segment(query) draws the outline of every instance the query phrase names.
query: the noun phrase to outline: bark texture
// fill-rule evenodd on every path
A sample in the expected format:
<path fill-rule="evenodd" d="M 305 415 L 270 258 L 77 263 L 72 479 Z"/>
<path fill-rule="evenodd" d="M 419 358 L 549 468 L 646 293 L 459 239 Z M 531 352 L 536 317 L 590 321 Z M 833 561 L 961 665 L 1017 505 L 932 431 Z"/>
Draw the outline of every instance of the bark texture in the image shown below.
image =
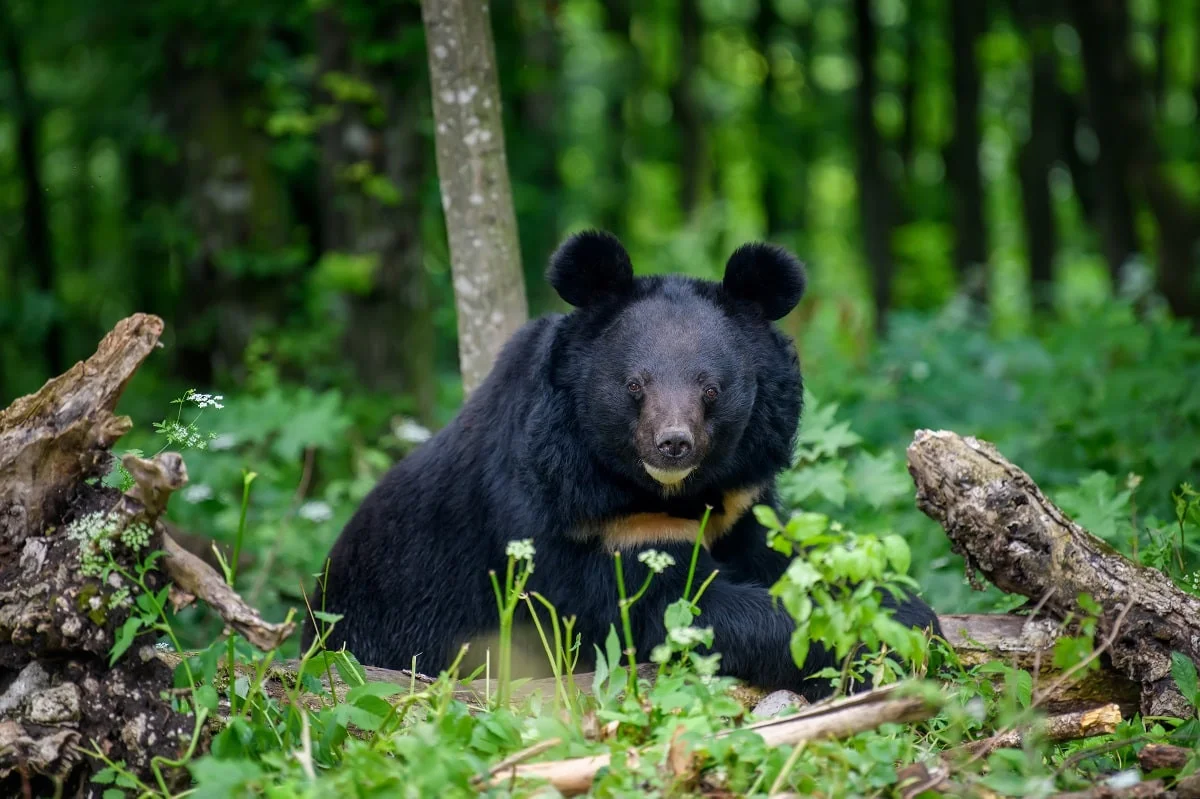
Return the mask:
<path fill-rule="evenodd" d="M 956 551 L 964 557 L 970 577 L 978 570 L 1003 591 L 1024 595 L 1041 604 L 1044 613 L 1059 620 L 1081 612 L 1076 597 L 1086 592 L 1106 610 L 1097 630 L 1097 641 L 1116 633 L 1108 652 L 1114 669 L 1141 685 L 1141 713 L 1191 718 L 1193 710 L 1176 689 L 1171 674 L 1171 652 L 1178 651 L 1200 663 L 1200 599 L 1177 589 L 1163 572 L 1133 563 L 1072 521 L 1047 499 L 1029 476 L 1004 458 L 991 444 L 945 431 L 919 430 L 908 450 L 909 470 L 916 484 L 918 507 L 943 526 Z"/>
<path fill-rule="evenodd" d="M 488 5 L 468 0 L 422 0 L 422 9 L 426 35 L 436 129 L 437 168 L 448 235 L 457 317 L 458 343 L 464 391 L 468 395 L 486 376 L 503 345 L 527 319 L 527 305 L 515 215 L 504 143 L 498 80 Z"/>

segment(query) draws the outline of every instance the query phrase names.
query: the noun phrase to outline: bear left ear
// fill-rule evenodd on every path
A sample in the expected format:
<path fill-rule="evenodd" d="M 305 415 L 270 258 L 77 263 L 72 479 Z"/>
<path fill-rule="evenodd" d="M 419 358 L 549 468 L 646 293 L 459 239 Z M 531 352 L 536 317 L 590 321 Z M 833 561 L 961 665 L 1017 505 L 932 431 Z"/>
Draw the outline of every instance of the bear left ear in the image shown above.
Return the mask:
<path fill-rule="evenodd" d="M 726 293 L 735 298 L 755 304 L 760 308 L 765 318 L 772 321 L 782 318 L 794 308 L 802 297 L 806 287 L 806 278 L 804 266 L 796 257 L 782 247 L 763 243 L 750 243 L 739 247 L 727 261 L 722 285 Z"/>
<path fill-rule="evenodd" d="M 551 255 L 546 278 L 563 300 L 575 307 L 583 307 L 598 301 L 627 295 L 633 292 L 634 278 L 629 255 L 618 239 L 610 233 L 592 230 L 573 234 Z"/>

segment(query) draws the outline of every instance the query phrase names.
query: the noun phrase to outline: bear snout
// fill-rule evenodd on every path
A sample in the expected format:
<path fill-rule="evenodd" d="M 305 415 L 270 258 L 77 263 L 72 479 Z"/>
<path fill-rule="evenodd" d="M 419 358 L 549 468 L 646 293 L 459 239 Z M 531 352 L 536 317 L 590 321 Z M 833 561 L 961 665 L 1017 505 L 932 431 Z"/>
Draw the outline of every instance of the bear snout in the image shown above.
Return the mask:
<path fill-rule="evenodd" d="M 681 427 L 669 427 L 659 432 L 655 438 L 655 444 L 659 452 L 664 456 L 672 460 L 678 460 L 689 456 L 694 446 L 694 438 L 688 429 Z"/>

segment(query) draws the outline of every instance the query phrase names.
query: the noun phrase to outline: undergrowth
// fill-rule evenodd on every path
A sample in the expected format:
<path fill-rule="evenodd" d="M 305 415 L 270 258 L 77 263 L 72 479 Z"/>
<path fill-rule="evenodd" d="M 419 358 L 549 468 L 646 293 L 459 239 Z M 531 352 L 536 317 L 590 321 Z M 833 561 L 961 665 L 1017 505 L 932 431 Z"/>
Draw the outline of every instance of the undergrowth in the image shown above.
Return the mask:
<path fill-rule="evenodd" d="M 706 586 L 689 578 L 687 592 L 666 610 L 667 637 L 653 652 L 656 680 L 638 679 L 629 617 L 646 585 L 624 585 L 613 599 L 622 619 L 595 653 L 595 673 L 581 686 L 573 622 L 523 584 L 538 558 L 530 542 L 512 542 L 506 572 L 494 575 L 500 642 L 484 674 L 465 675 L 453 668 L 432 682 L 374 683 L 349 652 L 326 652 L 320 644 L 338 619 L 302 592 L 347 516 L 386 466 L 428 436 L 406 418 L 386 422 L 389 432 L 370 444 L 354 438 L 361 419 L 381 414 L 338 393 L 286 387 L 270 369 L 252 362 L 245 396 L 185 395 L 175 418 L 131 438 L 142 452 L 186 445 L 191 485 L 170 506 L 174 524 L 214 535 L 226 580 L 273 619 L 291 610 L 313 614 L 325 631 L 307 651 L 259 652 L 195 608 L 175 614 L 159 594 L 134 588 L 135 611 L 117 647 L 147 636 L 185 656 L 180 662 L 173 701 L 201 724 L 218 725 L 208 752 L 185 752 L 195 797 L 557 795 L 533 783 L 488 780 L 496 765 L 521 752 L 531 761 L 609 754 L 590 791 L 595 796 L 769 795 L 788 791 L 817 796 L 898 796 L 897 775 L 975 740 L 1026 725 L 1046 710 L 1031 673 L 999 661 L 966 668 L 945 647 L 891 621 L 871 589 L 915 584 L 940 612 L 1008 611 L 1025 600 L 996 591 L 971 592 L 941 530 L 915 509 L 903 454 L 914 428 L 948 428 L 991 440 L 1081 524 L 1136 561 L 1163 570 L 1185 590 L 1200 593 L 1200 495 L 1187 480 L 1199 463 L 1194 445 L 1200 427 L 1200 342 L 1167 320 L 1136 320 L 1126 306 L 1112 305 L 1087 318 L 1058 322 L 1040 336 L 999 341 L 955 312 L 898 320 L 890 341 L 866 368 L 821 371 L 829 352 L 805 353 L 810 386 L 794 468 L 780 479 L 786 517 L 755 510 L 781 552 L 808 549 L 772 591 L 798 624 L 791 651 L 800 660 L 814 642 L 832 649 L 841 665 L 817 676 L 842 690 L 857 680 L 879 685 L 899 682 L 937 705 L 934 717 L 915 724 L 891 724 L 841 740 L 772 748 L 745 725 L 752 720 L 718 672 L 720 654 L 704 652 L 713 633 L 697 623 L 697 600 Z M 956 760 L 950 783 L 965 795 L 1043 796 L 1101 782 L 1121 787 L 1141 779 L 1135 753 L 1149 742 L 1169 742 L 1198 751 L 1199 724 L 1133 716 L 1107 736 L 1057 745 L 1031 734 L 1022 747 Z M 531 614 L 553 675 L 553 689 L 527 698 L 509 671 L 511 622 L 518 610 Z M 1053 667 L 1079 676 L 1097 667 L 1104 643 L 1096 638 L 1098 606 L 1082 596 L 1083 612 L 1055 648 Z M 118 763 L 107 763 L 96 779 L 112 796 L 168 796 L 160 781 L 139 783 Z M 1171 674 L 1186 699 L 1200 705 L 1195 666 L 1177 656 Z M 649 577 L 693 565 L 648 552 Z M 300 659 L 290 678 L 276 667 L 286 658 Z M 103 550 L 92 547 L 90 567 L 103 569 Z M 332 694 L 327 685 L 335 675 L 347 688 Z M 469 692 L 459 680 L 480 677 Z M 1195 753 L 1183 774 L 1200 765 Z"/>

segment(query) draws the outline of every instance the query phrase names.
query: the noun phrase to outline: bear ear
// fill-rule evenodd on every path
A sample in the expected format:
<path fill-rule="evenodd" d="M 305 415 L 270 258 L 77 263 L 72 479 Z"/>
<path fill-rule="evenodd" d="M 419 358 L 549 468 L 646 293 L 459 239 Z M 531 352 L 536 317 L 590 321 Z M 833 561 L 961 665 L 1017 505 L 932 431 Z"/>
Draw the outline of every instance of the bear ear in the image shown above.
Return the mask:
<path fill-rule="evenodd" d="M 739 247 L 727 261 L 722 285 L 726 293 L 734 298 L 752 303 L 758 306 L 766 319 L 773 321 L 782 318 L 794 308 L 802 297 L 806 287 L 806 276 L 803 264 L 793 255 L 782 247 L 763 243 L 750 243 Z"/>
<path fill-rule="evenodd" d="M 618 239 L 610 233 L 592 230 L 574 234 L 561 244 L 551 257 L 546 278 L 563 300 L 575 307 L 583 307 L 601 300 L 625 296 L 633 292 L 634 278 L 629 255 Z"/>

